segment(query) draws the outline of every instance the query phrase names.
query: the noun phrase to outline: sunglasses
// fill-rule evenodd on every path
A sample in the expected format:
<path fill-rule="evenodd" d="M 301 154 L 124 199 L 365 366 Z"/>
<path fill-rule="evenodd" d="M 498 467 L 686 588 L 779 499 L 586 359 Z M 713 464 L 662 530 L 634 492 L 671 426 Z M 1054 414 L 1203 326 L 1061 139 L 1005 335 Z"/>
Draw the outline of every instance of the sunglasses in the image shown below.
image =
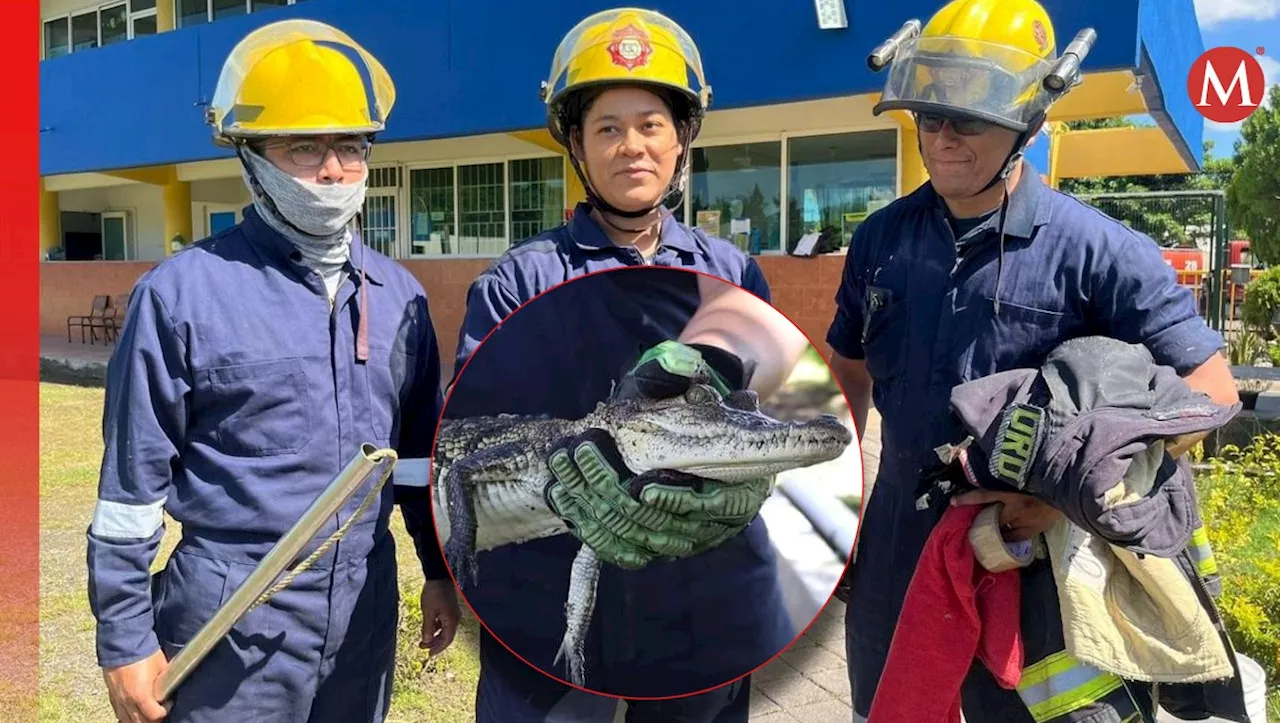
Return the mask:
<path fill-rule="evenodd" d="M 975 119 L 957 119 L 939 115 L 925 114 L 917 114 L 916 118 L 919 129 L 924 132 L 931 133 L 937 133 L 941 131 L 944 125 L 949 123 L 954 131 L 960 136 L 973 136 L 980 135 L 988 130 L 991 124 L 987 121 Z"/>

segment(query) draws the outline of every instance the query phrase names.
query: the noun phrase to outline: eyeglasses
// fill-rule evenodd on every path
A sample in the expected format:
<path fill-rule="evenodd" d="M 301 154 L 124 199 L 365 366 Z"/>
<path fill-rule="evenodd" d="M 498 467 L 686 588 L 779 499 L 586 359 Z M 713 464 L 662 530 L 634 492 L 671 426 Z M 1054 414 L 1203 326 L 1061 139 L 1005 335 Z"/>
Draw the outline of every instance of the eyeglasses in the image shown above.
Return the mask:
<path fill-rule="evenodd" d="M 366 139 L 342 139 L 326 143 L 318 140 L 305 139 L 265 145 L 264 148 L 282 149 L 286 157 L 294 165 L 301 168 L 312 169 L 322 166 L 330 150 L 334 152 L 344 170 L 356 171 L 361 170 L 368 158 L 371 145 Z"/>
<path fill-rule="evenodd" d="M 924 132 L 931 133 L 939 133 L 945 124 L 949 123 L 954 131 L 960 136 L 973 136 L 980 135 L 988 130 L 992 124 L 986 121 L 977 119 L 957 119 L 939 115 L 927 114 L 917 114 L 916 118 L 919 129 Z"/>

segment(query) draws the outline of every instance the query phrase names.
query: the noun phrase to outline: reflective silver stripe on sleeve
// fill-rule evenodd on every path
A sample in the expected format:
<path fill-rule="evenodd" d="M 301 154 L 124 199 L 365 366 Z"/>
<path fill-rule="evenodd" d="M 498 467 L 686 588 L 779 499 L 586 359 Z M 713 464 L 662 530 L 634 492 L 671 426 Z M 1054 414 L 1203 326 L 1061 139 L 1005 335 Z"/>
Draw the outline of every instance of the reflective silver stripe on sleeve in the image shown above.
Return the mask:
<path fill-rule="evenodd" d="M 163 527 L 163 511 L 167 498 L 148 504 L 137 505 L 98 499 L 96 505 L 90 531 L 95 537 L 121 539 L 147 539 Z"/>
<path fill-rule="evenodd" d="M 394 485 L 404 487 L 428 487 L 431 458 L 403 458 L 396 461 L 392 479 Z"/>

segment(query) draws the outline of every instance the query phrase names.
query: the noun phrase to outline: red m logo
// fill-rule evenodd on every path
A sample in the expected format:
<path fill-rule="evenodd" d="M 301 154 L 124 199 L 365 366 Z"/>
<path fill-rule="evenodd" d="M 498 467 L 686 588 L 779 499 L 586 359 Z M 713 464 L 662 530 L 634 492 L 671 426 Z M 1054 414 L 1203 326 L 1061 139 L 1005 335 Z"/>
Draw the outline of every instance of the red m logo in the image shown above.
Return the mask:
<path fill-rule="evenodd" d="M 1261 64 L 1249 53 L 1239 48 L 1231 47 L 1218 47 L 1205 52 L 1194 63 L 1188 77 L 1188 94 L 1198 111 L 1209 120 L 1222 123 L 1233 123 L 1244 120 L 1262 103 L 1266 96 L 1265 77 Z M 1229 83 L 1224 85 L 1223 78 L 1230 78 Z"/>

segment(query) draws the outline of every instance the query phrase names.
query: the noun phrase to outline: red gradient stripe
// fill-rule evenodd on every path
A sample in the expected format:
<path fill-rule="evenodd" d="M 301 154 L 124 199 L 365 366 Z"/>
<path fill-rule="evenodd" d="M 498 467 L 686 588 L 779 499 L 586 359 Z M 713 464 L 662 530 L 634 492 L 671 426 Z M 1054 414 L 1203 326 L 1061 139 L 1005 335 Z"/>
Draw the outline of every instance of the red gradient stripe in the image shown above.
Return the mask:
<path fill-rule="evenodd" d="M 5 277 L 6 299 L 0 343 L 0 711 L 6 723 L 35 720 L 38 688 L 39 526 L 38 443 L 39 439 L 38 336 L 39 171 L 38 124 L 39 3 L 34 0 L 5 3 L 7 34 L 0 46 L 5 70 L 6 109 L 0 115 L 0 138 L 8 160 L 0 185 L 0 265 Z"/>

